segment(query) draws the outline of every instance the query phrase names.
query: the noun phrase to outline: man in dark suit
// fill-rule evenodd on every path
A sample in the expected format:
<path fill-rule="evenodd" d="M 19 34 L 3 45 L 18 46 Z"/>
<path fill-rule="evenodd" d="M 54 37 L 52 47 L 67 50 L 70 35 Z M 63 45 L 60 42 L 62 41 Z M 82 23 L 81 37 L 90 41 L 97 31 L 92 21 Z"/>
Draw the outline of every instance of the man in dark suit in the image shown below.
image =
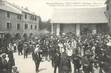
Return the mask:
<path fill-rule="evenodd" d="M 80 62 L 81 58 L 77 55 L 73 54 L 72 57 L 72 61 L 74 65 L 74 73 L 79 73 L 81 65 L 81 60 Z"/>
<path fill-rule="evenodd" d="M 41 60 L 40 52 L 34 50 L 32 54 L 32 57 L 35 63 L 36 68 L 36 72 L 38 73 L 39 71 L 39 67 Z M 40 46 L 36 47 L 39 48 L 39 47 Z"/>
<path fill-rule="evenodd" d="M 53 61 L 54 65 L 54 73 L 56 73 L 57 67 L 58 69 L 58 73 L 59 73 L 60 61 L 60 53 L 58 52 L 56 52 L 54 56 L 54 63 Z"/>
<path fill-rule="evenodd" d="M 70 58 L 67 54 L 65 50 L 61 55 L 60 64 L 60 73 L 71 73 L 72 69 L 71 71 L 71 65 Z"/>
<path fill-rule="evenodd" d="M 23 55 L 22 51 L 23 49 L 23 43 L 20 42 L 18 45 L 18 55 L 21 55 L 19 54 Z"/>

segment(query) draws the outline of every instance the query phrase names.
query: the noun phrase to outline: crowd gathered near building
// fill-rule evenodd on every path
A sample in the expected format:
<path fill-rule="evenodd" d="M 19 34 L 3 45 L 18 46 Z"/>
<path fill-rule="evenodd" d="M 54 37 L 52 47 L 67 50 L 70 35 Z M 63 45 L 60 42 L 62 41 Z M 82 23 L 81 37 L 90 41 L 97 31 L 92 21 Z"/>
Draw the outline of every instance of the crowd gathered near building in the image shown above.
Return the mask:
<path fill-rule="evenodd" d="M 74 8 L 63 8 L 65 9 L 59 8 L 60 9 L 55 8 L 54 16 L 53 17 L 50 24 L 51 28 L 50 27 L 51 31 L 50 32 L 37 35 L 39 31 L 38 32 L 39 27 L 39 23 L 41 19 L 39 15 L 38 17 L 35 13 L 31 12 L 26 8 L 21 8 L 4 0 L 0 0 L 0 73 L 20 73 L 17 67 L 15 62 L 14 53 L 18 53 L 19 57 L 21 54 L 26 60 L 30 54 L 31 56 L 32 54 L 32 60 L 34 61 L 35 67 L 35 72 L 39 73 L 39 65 L 44 61 L 50 61 L 52 66 L 54 70 L 53 73 L 96 73 L 97 68 L 98 69 L 100 73 L 111 73 L 111 35 L 110 30 L 111 32 L 110 23 L 110 10 L 111 8 L 109 0 L 106 1 L 107 7 L 100 7 L 90 8 L 92 7 L 87 8 L 87 4 L 86 6 L 81 6 L 84 8 L 79 8 L 78 6 Z"/>
<path fill-rule="evenodd" d="M 21 39 L 16 42 L 9 41 L 11 42 L 8 44 L 6 49 L 1 49 L 0 52 L 0 71 L 3 73 L 14 73 L 10 71 L 12 71 L 16 69 L 17 73 L 18 72 L 16 67 L 13 55 L 14 52 L 18 52 L 18 55 L 23 55 L 24 59 L 27 59 L 28 57 L 28 55 L 32 55 L 32 60 L 34 61 L 36 70 L 34 71 L 39 72 L 39 66 L 42 60 L 43 61 L 47 61 L 45 60 L 51 61 L 52 66 L 54 69 L 54 73 L 57 73 L 57 69 L 58 69 L 58 73 L 72 73 L 72 70 L 74 70 L 74 73 L 95 73 L 95 69 L 99 69 L 99 73 L 110 73 L 111 71 L 111 50 L 111 35 L 106 33 L 101 33 L 95 34 L 89 33 L 85 33 L 79 37 L 72 33 L 68 33 L 60 36 L 55 36 L 54 34 L 52 35 L 48 34 L 42 35 L 37 38 L 37 37 L 30 40 L 21 40 Z M 72 63 L 74 67 L 71 66 Z"/>

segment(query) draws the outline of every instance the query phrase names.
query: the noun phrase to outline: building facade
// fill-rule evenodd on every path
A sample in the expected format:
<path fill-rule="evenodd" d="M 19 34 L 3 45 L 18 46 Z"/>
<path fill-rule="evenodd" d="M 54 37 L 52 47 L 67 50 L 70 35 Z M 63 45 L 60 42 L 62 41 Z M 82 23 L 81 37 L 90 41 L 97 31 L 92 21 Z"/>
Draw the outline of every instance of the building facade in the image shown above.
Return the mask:
<path fill-rule="evenodd" d="M 54 11 L 51 23 L 52 23 L 52 33 L 57 33 L 55 34 L 59 35 L 63 33 L 73 32 L 74 33 L 79 36 L 81 34 L 84 32 L 98 33 L 99 32 L 107 32 L 109 31 L 108 22 L 106 17 L 104 13 L 105 9 L 105 7 L 94 7 L 96 8 L 91 7 L 89 8 L 85 7 L 81 8 L 77 7 L 78 8 L 55 8 Z"/>
<path fill-rule="evenodd" d="M 111 31 L 111 0 L 106 0 L 106 9 L 105 13 L 107 17 L 108 22 L 110 29 L 110 33 Z"/>
<path fill-rule="evenodd" d="M 18 35 L 16 34 L 20 34 L 22 37 L 25 33 L 27 36 L 32 35 L 36 35 L 38 33 L 39 27 L 38 29 L 39 25 L 39 21 L 40 17 L 35 14 L 34 13 L 29 11 L 28 9 L 20 8 L 19 8 L 8 2 L 3 0 L 0 0 L 0 34 L 1 34 L 0 36 L 3 37 L 2 33 L 3 34 L 7 34 L 8 33 L 12 35 L 13 36 Z"/>
<path fill-rule="evenodd" d="M 24 34 L 23 32 L 23 36 L 25 34 L 29 36 L 32 35 L 36 35 L 37 34 L 39 29 L 39 25 L 40 17 L 31 12 L 30 12 L 26 9 L 27 10 L 22 9 L 22 27 Z"/>

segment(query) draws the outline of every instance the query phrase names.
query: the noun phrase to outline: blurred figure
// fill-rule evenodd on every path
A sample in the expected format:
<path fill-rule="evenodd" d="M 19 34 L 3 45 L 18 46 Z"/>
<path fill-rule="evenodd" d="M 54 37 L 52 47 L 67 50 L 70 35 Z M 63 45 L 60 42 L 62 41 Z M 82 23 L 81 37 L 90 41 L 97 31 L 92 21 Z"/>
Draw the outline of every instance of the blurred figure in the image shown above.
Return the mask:
<path fill-rule="evenodd" d="M 12 73 L 19 73 L 18 68 L 15 66 L 13 66 L 12 69 Z"/>
<path fill-rule="evenodd" d="M 17 48 L 17 47 L 16 43 L 13 44 L 14 48 L 14 52 L 16 52 Z"/>
<path fill-rule="evenodd" d="M 6 58 L 6 53 L 3 53 L 2 56 L 2 65 L 1 69 L 2 67 L 2 72 L 0 73 L 8 73 L 8 62 Z"/>
<path fill-rule="evenodd" d="M 60 64 L 60 68 L 59 71 L 60 69 L 59 73 L 71 73 L 71 64 L 70 59 L 66 52 L 65 48 L 61 55 Z"/>
<path fill-rule="evenodd" d="M 82 57 L 82 64 L 84 73 L 90 73 L 89 64 L 90 64 L 88 59 L 86 55 Z"/>
<path fill-rule="evenodd" d="M 18 47 L 18 55 L 23 55 L 23 51 L 22 53 L 23 49 L 23 43 L 19 42 Z"/>
<path fill-rule="evenodd" d="M 12 50 L 8 50 L 8 54 L 7 52 L 9 60 L 8 61 L 8 68 L 10 72 L 11 73 L 12 69 L 12 66 L 15 66 L 15 62 L 13 54 L 13 51 Z"/>
<path fill-rule="evenodd" d="M 39 66 L 42 58 L 41 57 L 39 49 L 39 45 L 38 44 L 32 54 L 32 58 L 35 64 L 36 68 L 36 72 L 38 73 L 39 71 Z"/>
<path fill-rule="evenodd" d="M 28 56 L 28 44 L 24 43 L 23 47 L 24 53 L 24 58 L 27 58 Z"/>
<path fill-rule="evenodd" d="M 58 73 L 59 73 L 60 69 L 59 71 L 60 67 L 60 53 L 58 52 L 56 52 L 54 56 L 54 60 L 53 64 L 54 68 L 54 73 L 56 73 L 57 67 L 58 69 Z"/>
<path fill-rule="evenodd" d="M 74 73 L 79 73 L 80 72 L 81 64 L 81 58 L 78 56 L 74 54 L 72 56 L 72 62 L 74 65 Z"/>
<path fill-rule="evenodd" d="M 2 57 L 0 55 L 0 73 L 2 73 Z"/>

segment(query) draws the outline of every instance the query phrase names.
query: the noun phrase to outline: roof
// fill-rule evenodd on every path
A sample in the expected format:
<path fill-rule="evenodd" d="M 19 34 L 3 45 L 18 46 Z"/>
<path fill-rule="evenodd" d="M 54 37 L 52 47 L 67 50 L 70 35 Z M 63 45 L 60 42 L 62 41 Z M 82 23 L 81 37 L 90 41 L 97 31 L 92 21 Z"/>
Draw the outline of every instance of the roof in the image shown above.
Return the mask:
<path fill-rule="evenodd" d="M 26 8 L 21 8 L 19 9 L 26 13 L 36 15 L 35 13 L 31 11 Z"/>
<path fill-rule="evenodd" d="M 28 9 L 28 8 L 19 7 L 19 6 L 12 4 L 14 7 L 22 11 L 23 12 L 34 15 L 37 15 L 35 13 L 29 10 Z"/>
<path fill-rule="evenodd" d="M 14 4 L 9 3 L 9 4 L 18 9 L 22 12 L 29 13 L 27 14 L 37 15 L 35 13 L 29 10 L 27 9 L 29 8 L 26 8 L 20 7 Z"/>
<path fill-rule="evenodd" d="M 51 22 L 54 23 L 107 23 L 108 21 L 104 13 L 106 9 L 104 8 L 106 7 L 99 7 L 97 8 L 55 8 L 53 14 Z"/>
<path fill-rule="evenodd" d="M 17 14 L 21 14 L 21 11 L 8 3 L 9 2 L 3 1 L 1 2 L 0 0 L 0 9 L 6 11 L 12 12 Z"/>
<path fill-rule="evenodd" d="M 106 0 L 58 0 L 60 1 L 56 0 L 48 0 L 47 5 L 51 6 L 52 7 L 60 7 L 58 8 L 63 7 L 101 7 L 105 6 L 105 4 Z"/>
<path fill-rule="evenodd" d="M 10 3 L 6 1 L 0 1 L 0 9 L 3 10 L 15 13 L 20 14 L 22 14 L 22 12 L 28 13 L 33 15 L 37 15 L 33 12 L 32 12 L 26 8 L 20 7 L 14 4 Z"/>

